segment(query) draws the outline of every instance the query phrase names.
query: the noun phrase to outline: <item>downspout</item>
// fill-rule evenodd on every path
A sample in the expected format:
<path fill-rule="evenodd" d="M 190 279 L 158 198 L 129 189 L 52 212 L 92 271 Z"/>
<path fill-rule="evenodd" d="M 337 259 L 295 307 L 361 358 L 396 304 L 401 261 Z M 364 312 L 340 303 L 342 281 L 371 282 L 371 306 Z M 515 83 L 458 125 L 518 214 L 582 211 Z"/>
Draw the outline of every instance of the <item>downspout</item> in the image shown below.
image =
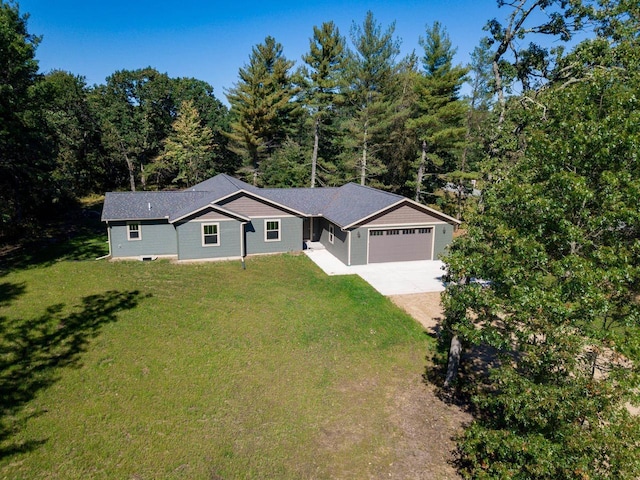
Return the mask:
<path fill-rule="evenodd" d="M 350 229 L 348 232 L 348 259 L 347 266 L 351 266 L 351 235 L 352 231 Z"/>
<path fill-rule="evenodd" d="M 109 253 L 106 255 L 96 258 L 96 260 L 101 260 L 107 258 L 111 258 L 112 252 L 111 245 L 111 241 L 110 228 L 108 222 L 106 222 L 107 224 L 108 243 L 109 249 Z"/>
<path fill-rule="evenodd" d="M 108 254 L 110 258 L 112 255 L 111 233 L 111 231 L 110 226 L 107 221 L 106 223 L 107 223 L 108 244 L 109 248 L 109 252 Z"/>
<path fill-rule="evenodd" d="M 245 243 L 245 227 L 247 223 L 248 222 L 241 222 L 240 237 L 240 249 L 241 261 L 243 270 L 246 270 L 245 258 L 246 254 Z"/>

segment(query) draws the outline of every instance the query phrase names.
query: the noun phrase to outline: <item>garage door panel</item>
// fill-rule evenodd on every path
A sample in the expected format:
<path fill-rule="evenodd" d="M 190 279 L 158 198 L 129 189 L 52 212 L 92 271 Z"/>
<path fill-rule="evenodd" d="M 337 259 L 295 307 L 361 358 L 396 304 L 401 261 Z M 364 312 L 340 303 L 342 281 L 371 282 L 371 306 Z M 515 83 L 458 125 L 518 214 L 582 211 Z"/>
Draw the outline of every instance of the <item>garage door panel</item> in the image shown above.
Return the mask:
<path fill-rule="evenodd" d="M 433 237 L 433 227 L 423 228 L 370 230 L 369 235 L 369 263 L 393 262 L 398 261 L 431 260 L 431 256 Z"/>

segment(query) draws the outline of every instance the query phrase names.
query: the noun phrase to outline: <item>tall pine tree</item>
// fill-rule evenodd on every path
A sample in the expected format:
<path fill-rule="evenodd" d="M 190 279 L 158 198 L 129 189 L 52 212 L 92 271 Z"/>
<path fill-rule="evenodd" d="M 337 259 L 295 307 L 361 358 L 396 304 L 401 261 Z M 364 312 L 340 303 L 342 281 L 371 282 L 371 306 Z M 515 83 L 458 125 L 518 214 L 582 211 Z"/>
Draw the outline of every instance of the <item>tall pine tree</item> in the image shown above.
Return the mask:
<path fill-rule="evenodd" d="M 314 34 L 310 41 L 310 51 L 302 57 L 308 68 L 305 72 L 305 86 L 303 100 L 311 116 L 313 136 L 313 149 L 311 163 L 311 176 L 310 187 L 315 187 L 316 183 L 324 184 L 331 183 L 330 172 L 335 170 L 333 157 L 336 152 L 331 147 L 330 137 L 338 134 L 335 126 L 337 112 L 341 102 L 341 94 L 344 87 L 344 75 L 347 64 L 348 56 L 346 42 L 333 22 L 325 22 L 319 28 L 314 26 Z M 318 173 L 318 162 L 322 173 Z"/>
<path fill-rule="evenodd" d="M 423 194 L 425 189 L 431 193 L 450 181 L 450 175 L 459 169 L 459 158 L 465 135 L 464 121 L 467 105 L 458 96 L 467 71 L 464 67 L 452 65 L 455 52 L 445 28 L 438 21 L 431 26 L 426 28 L 426 36 L 420 39 L 420 43 L 424 50 L 422 61 L 424 71 L 417 79 L 415 89 L 417 99 L 416 104 L 416 116 L 407 122 L 407 127 L 414 132 L 419 143 L 419 156 L 414 180 L 416 201 L 424 201 Z"/>
<path fill-rule="evenodd" d="M 287 60 L 283 53 L 282 45 L 269 35 L 263 43 L 254 47 L 250 56 L 249 63 L 239 70 L 239 81 L 226 93 L 231 107 L 231 131 L 228 135 L 230 142 L 229 148 L 242 157 L 245 163 L 245 170 L 249 173 L 253 184 L 258 185 L 261 162 L 283 144 L 288 135 L 292 133 L 297 107 L 293 100 L 296 93 L 291 72 L 294 62 Z"/>
<path fill-rule="evenodd" d="M 189 187 L 216 173 L 211 154 L 213 147 L 213 134 L 210 128 L 202 124 L 198 111 L 195 107 L 194 101 L 182 101 L 177 117 L 172 126 L 172 131 L 163 142 L 163 151 L 153 161 L 148 174 L 169 177 L 170 181 L 180 187 Z"/>
<path fill-rule="evenodd" d="M 377 183 L 386 170 L 385 164 L 378 155 L 381 148 L 387 141 L 385 134 L 393 121 L 395 101 L 393 83 L 396 70 L 396 59 L 399 53 L 400 41 L 394 37 L 395 22 L 383 31 L 381 25 L 377 23 L 371 11 L 368 11 L 362 25 L 352 25 L 351 38 L 355 51 L 351 58 L 347 76 L 349 87 L 346 93 L 350 111 L 345 127 L 350 135 L 350 142 L 345 144 L 348 161 L 352 166 L 353 170 L 361 185 L 371 182 Z"/>

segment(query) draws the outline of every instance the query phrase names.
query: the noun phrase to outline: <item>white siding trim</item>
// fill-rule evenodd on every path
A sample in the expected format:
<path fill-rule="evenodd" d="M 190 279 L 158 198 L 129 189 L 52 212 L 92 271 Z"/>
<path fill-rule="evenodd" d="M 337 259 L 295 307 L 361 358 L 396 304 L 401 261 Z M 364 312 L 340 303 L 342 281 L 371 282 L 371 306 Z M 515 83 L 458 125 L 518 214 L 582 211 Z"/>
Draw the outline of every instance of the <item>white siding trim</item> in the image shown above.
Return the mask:
<path fill-rule="evenodd" d="M 372 230 L 378 229 L 401 228 L 419 228 L 432 226 L 439 225 L 451 225 L 447 222 L 431 222 L 417 223 L 403 223 L 383 224 L 367 225 L 363 225 L 359 228 L 368 228 Z"/>
<path fill-rule="evenodd" d="M 207 247 L 213 247 L 220 246 L 221 242 L 220 243 L 221 231 L 219 222 L 206 222 L 208 223 L 203 222 L 201 225 L 201 239 L 202 247 L 206 248 Z M 216 226 L 216 243 L 205 243 L 205 226 Z"/>
<path fill-rule="evenodd" d="M 126 224 L 126 231 L 127 241 L 138 241 L 142 240 L 142 235 L 141 222 L 139 221 L 128 221 Z M 138 227 L 137 232 L 139 237 L 135 238 L 131 238 L 130 234 L 132 230 L 131 231 L 129 227 L 133 225 L 137 225 Z"/>
<path fill-rule="evenodd" d="M 273 219 L 275 218 L 264 219 L 264 241 L 267 242 L 280 242 L 282 238 L 282 228 L 281 221 L 279 218 Z M 277 222 L 278 226 L 278 238 L 276 239 L 268 239 L 267 235 L 268 231 L 267 228 L 267 224 L 270 222 Z"/>

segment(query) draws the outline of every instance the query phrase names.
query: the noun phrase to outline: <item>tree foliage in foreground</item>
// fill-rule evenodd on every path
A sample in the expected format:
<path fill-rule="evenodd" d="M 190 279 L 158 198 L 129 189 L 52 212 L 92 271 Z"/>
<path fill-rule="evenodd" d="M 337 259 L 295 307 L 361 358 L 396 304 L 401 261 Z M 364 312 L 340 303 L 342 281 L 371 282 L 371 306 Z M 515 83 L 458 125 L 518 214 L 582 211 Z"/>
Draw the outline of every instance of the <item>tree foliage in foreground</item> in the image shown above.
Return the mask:
<path fill-rule="evenodd" d="M 639 404 L 640 314 L 640 164 L 638 157 L 640 141 L 640 60 L 637 33 L 616 44 L 605 37 L 584 42 L 562 61 L 563 78 L 529 97 L 528 108 L 520 111 L 526 145 L 524 156 L 499 183 L 486 190 L 484 211 L 470 222 L 468 234 L 455 241 L 447 261 L 453 282 L 444 295 L 446 339 L 456 336 L 471 351 L 495 352 L 496 366 L 483 376 L 468 365 L 463 368 L 477 419 L 460 439 L 460 468 L 466 478 L 637 478 L 640 474 L 640 421 L 627 410 L 627 402 Z M 475 277 L 490 281 L 488 286 L 468 280 Z"/>

